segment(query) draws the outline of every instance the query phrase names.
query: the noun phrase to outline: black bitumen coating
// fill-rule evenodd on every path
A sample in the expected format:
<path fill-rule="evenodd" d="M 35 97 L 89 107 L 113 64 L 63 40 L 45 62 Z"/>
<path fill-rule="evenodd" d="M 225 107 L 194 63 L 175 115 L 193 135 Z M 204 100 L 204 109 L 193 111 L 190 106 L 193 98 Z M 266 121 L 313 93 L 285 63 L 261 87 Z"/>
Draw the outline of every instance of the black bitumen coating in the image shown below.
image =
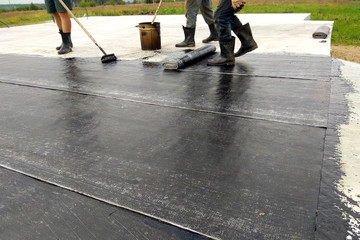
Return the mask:
<path fill-rule="evenodd" d="M 166 224 L 160 222 L 154 219 L 119 208 L 81 195 L 58 187 L 47 184 L 17 173 L 0 168 L 0 200 L 1 204 L 0 215 L 0 227 L 1 239 L 7 240 L 18 239 L 92 239 L 96 240 L 101 239 L 114 240 L 125 239 L 158 239 L 181 240 L 185 239 L 204 240 L 209 240 L 209 238 Z"/>
<path fill-rule="evenodd" d="M 315 239 L 319 240 L 328 239 L 332 240 L 341 239 L 359 239 L 359 231 L 349 225 L 350 219 L 348 216 L 352 216 L 355 219 L 360 219 L 360 214 L 349 207 L 344 199 L 350 202 L 354 201 L 338 190 L 339 183 L 343 178 L 341 155 L 337 149 L 340 143 L 338 130 L 339 126 L 348 123 L 349 111 L 346 95 L 353 91 L 351 86 L 345 80 L 341 78 L 340 66 L 344 64 L 337 59 L 333 59 L 333 64 L 331 75 L 331 89 L 328 124 L 326 133 L 324 151 L 324 158 L 321 176 L 321 182 L 319 198 L 318 213 L 316 224 L 316 232 Z"/>
<path fill-rule="evenodd" d="M 203 62 L 180 71 L 163 71 L 160 65 L 144 64 L 140 61 L 120 61 L 106 65 L 90 59 L 63 59 L 8 55 L 0 55 L 1 74 L 0 79 L 0 164 L 11 178 L 19 178 L 19 188 L 12 192 L 2 184 L 0 193 L 12 195 L 5 202 L 20 210 L 30 204 L 22 195 L 28 195 L 41 202 L 34 207 L 42 210 L 53 203 L 45 197 L 51 191 L 61 192 L 55 202 L 60 209 L 60 201 L 68 195 L 83 204 L 83 208 L 104 208 L 105 213 L 99 213 L 99 224 L 109 228 L 108 210 L 125 208 L 142 214 L 134 216 L 132 231 L 168 234 L 173 233 L 175 239 L 201 239 L 200 235 L 179 229 L 165 223 L 151 224 L 152 229 L 144 230 L 144 221 L 153 221 L 150 216 L 208 235 L 223 239 L 314 239 L 326 131 L 329 109 L 332 61 L 330 57 L 265 55 L 251 54 L 238 59 L 233 68 L 209 67 Z M 31 180 L 33 192 L 29 193 L 27 180 L 8 172 L 12 169 L 42 181 Z M 26 220 L 10 215 L 1 224 L 24 225 Z M 51 190 L 49 183 L 74 191 L 66 194 L 63 189 Z M 48 211 L 49 221 L 53 221 L 56 206 Z M 48 234 L 43 226 L 38 229 L 38 235 Z M 93 200 L 97 199 L 115 205 L 111 206 Z M 60 216 L 65 224 L 68 213 Z M 119 223 L 114 229 L 124 232 Z M 13 180 L 8 183 L 9 187 L 14 186 Z M 120 239 L 137 239 L 131 236 Z M 190 234 L 187 238 L 180 234 Z M 84 217 L 86 213 L 77 213 Z"/>
<path fill-rule="evenodd" d="M 319 57 L 314 60 L 310 57 L 300 56 L 296 57 L 271 55 L 255 55 L 255 57 L 240 59 L 233 68 L 207 67 L 205 63 L 193 67 L 187 68 L 180 74 L 176 71 L 162 71 L 160 66 L 150 66 L 144 65 L 139 61 L 122 61 L 111 64 L 99 64 L 97 60 L 93 62 L 75 59 L 64 60 L 35 58 L 19 65 L 20 58 L 14 58 L 3 59 L 7 62 L 0 62 L 5 74 L 1 79 L 7 81 L 65 90 L 76 91 L 120 99 L 150 103 L 157 105 L 169 106 L 208 111 L 224 112 L 247 117 L 309 125 L 326 127 L 330 89 L 329 74 L 331 66 L 331 58 Z M 14 66 L 27 68 L 23 71 L 13 71 Z"/>

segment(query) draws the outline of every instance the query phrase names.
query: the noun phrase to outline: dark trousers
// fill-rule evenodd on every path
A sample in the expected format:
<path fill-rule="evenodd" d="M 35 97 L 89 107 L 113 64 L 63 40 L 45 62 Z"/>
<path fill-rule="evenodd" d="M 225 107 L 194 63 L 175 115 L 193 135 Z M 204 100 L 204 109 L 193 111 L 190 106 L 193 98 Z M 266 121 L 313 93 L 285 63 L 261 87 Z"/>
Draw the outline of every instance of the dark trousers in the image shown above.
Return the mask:
<path fill-rule="evenodd" d="M 232 7 L 231 0 L 220 0 L 220 1 L 215 11 L 214 16 L 215 20 L 216 28 L 218 32 L 218 36 L 220 41 L 224 41 L 232 39 L 231 38 L 231 30 L 233 30 L 237 28 L 242 26 L 242 24 L 236 15 L 234 10 Z"/>

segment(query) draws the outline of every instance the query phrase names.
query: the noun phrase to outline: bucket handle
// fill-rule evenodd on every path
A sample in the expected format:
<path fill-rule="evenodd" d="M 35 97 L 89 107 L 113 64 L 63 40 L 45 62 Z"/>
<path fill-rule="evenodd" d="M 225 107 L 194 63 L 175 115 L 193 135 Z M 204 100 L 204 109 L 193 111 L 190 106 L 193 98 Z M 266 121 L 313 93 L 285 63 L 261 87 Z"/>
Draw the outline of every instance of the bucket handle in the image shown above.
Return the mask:
<path fill-rule="evenodd" d="M 135 27 L 144 28 L 142 29 L 146 28 L 144 26 L 136 25 Z"/>

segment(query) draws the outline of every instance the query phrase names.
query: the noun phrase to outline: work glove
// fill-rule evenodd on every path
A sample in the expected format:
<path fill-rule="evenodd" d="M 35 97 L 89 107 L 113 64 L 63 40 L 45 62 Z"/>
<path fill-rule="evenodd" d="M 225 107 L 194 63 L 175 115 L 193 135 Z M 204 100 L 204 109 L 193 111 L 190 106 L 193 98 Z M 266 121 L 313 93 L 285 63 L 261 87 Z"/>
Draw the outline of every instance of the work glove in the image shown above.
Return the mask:
<path fill-rule="evenodd" d="M 240 11 L 244 6 L 246 4 L 246 0 L 232 0 L 232 6 L 235 11 L 236 12 Z"/>

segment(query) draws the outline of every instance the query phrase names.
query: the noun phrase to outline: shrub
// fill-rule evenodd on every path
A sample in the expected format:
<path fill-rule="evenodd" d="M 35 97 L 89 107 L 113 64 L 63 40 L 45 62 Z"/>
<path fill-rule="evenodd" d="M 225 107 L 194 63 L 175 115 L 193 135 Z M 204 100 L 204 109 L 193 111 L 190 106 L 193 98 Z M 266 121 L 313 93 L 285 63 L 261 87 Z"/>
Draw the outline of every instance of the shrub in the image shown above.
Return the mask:
<path fill-rule="evenodd" d="M 29 5 L 29 10 L 41 10 L 42 8 L 32 3 Z"/>
<path fill-rule="evenodd" d="M 80 5 L 79 3 L 79 7 L 85 7 L 83 8 L 88 7 L 94 7 L 96 6 L 95 2 L 88 0 L 81 0 Z"/>

